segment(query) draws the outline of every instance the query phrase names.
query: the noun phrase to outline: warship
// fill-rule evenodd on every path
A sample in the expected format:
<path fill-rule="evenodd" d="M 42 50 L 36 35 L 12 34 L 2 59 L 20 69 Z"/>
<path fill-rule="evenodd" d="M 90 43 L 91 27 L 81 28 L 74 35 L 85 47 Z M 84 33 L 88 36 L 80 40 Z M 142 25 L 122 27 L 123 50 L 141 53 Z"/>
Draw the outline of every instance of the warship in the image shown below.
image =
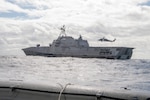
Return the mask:
<path fill-rule="evenodd" d="M 27 56 L 38 56 L 55 57 L 73 57 L 90 58 L 97 58 L 114 59 L 130 59 L 132 55 L 133 51 L 134 48 L 130 47 L 93 47 L 89 46 L 89 44 L 87 40 L 82 39 L 82 38 L 81 34 L 78 39 L 74 39 L 73 37 L 69 36 L 67 36 L 65 30 L 65 26 L 63 26 L 63 27 L 59 29 L 61 30 L 60 34 L 57 39 L 52 42 L 53 43 L 48 45 L 50 46 L 40 46 L 40 44 L 37 44 L 37 46 L 33 47 L 24 48 L 22 49 Z M 110 40 L 105 39 L 101 39 L 98 41 L 107 41 L 107 42 Z M 114 42 L 115 40 L 114 41 L 110 41 L 111 42 Z"/>

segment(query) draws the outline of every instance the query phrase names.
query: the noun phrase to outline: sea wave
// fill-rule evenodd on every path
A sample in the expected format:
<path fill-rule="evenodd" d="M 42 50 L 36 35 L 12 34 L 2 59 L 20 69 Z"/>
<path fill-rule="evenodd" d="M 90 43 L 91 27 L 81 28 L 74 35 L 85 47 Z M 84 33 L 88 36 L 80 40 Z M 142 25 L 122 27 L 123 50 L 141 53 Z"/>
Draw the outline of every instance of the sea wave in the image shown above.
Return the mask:
<path fill-rule="evenodd" d="M 120 88 L 125 87 L 130 89 L 134 89 L 150 91 L 150 60 L 139 59 L 121 60 L 113 60 L 90 58 L 83 58 L 61 57 L 56 57 L 52 58 L 46 57 L 24 56 L 1 56 L 0 59 L 0 80 L 14 81 L 25 82 L 34 82 L 55 83 L 59 83 L 63 84 L 70 83 L 79 85 L 99 87 Z"/>

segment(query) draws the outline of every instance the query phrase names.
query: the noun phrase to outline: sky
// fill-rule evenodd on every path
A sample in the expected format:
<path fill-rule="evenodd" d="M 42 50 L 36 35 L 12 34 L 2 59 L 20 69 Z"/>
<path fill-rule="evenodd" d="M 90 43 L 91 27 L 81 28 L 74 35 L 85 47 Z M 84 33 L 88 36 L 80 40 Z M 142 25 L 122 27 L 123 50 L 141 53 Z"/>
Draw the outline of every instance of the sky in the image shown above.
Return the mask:
<path fill-rule="evenodd" d="M 78 38 L 80 34 L 85 39 L 89 41 L 90 46 L 111 46 L 132 47 L 134 48 L 133 53 L 132 59 L 150 59 L 150 44 L 149 46 L 150 38 L 150 0 L 0 0 L 0 43 L 1 48 L 0 51 L 0 55 L 25 55 L 21 49 L 32 46 L 36 46 L 36 44 L 40 44 L 44 46 L 48 46 L 51 42 L 59 36 L 60 30 L 59 30 L 62 25 L 66 25 L 66 34 L 75 38 Z M 97 41 L 103 37 L 107 38 L 112 39 L 116 38 L 116 41 L 112 43 Z"/>

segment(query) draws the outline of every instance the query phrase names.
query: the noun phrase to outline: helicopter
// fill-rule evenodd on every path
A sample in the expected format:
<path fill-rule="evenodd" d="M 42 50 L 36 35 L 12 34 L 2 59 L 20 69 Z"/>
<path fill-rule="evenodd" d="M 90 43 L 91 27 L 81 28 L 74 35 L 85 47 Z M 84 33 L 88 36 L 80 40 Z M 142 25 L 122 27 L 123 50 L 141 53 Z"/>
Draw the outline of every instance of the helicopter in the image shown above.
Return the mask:
<path fill-rule="evenodd" d="M 115 42 L 116 40 L 116 38 L 113 40 L 106 39 L 105 37 L 102 38 L 97 41 L 106 42 Z"/>

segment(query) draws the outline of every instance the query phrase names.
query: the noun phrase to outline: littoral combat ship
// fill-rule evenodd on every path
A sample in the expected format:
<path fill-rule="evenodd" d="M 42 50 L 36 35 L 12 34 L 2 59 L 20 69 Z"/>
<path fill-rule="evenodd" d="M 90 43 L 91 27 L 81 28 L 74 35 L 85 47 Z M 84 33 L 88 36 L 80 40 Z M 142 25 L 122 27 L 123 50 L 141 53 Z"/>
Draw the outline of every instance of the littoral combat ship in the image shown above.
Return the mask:
<path fill-rule="evenodd" d="M 26 55 L 37 56 L 55 57 L 74 57 L 91 58 L 98 58 L 115 59 L 130 59 L 132 55 L 133 49 L 134 48 L 124 47 L 90 47 L 88 41 L 81 38 L 83 37 L 81 36 L 77 39 L 72 38 L 74 37 L 68 36 L 66 35 L 65 30 L 65 26 L 64 26 L 60 29 L 61 31 L 61 32 L 58 38 L 52 42 L 53 43 L 48 46 L 40 46 L 40 44 L 39 44 L 35 47 L 30 47 L 22 49 Z M 104 39 L 100 39 L 100 41 L 103 41 L 107 39 L 102 38 Z"/>

